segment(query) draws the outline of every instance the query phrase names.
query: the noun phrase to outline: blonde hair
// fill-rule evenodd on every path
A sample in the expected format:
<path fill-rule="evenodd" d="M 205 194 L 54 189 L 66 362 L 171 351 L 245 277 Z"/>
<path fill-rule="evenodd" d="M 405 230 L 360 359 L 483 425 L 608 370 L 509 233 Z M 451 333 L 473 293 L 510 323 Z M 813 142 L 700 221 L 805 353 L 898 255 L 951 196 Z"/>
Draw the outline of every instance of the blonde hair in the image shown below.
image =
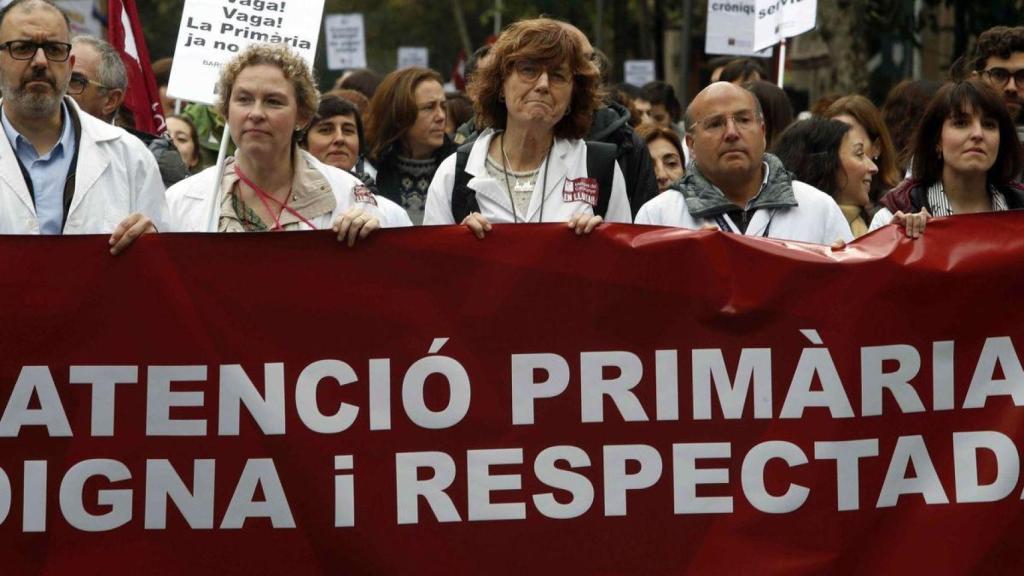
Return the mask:
<path fill-rule="evenodd" d="M 251 45 L 230 61 L 223 67 L 217 88 L 220 98 L 215 109 L 226 119 L 228 115 L 228 107 L 234 85 L 240 72 L 251 65 L 270 65 L 279 68 L 287 80 L 294 86 L 299 118 L 310 122 L 317 111 L 320 96 L 313 73 L 300 56 L 284 45 L 263 43 Z"/>

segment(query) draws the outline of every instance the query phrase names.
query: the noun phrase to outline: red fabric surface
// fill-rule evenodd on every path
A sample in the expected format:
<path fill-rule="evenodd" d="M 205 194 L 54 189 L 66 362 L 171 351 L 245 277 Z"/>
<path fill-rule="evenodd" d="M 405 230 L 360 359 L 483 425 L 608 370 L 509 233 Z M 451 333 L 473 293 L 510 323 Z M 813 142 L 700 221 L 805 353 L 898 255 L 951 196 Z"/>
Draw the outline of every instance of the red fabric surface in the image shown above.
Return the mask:
<path fill-rule="evenodd" d="M 1009 337 L 1020 349 L 1024 316 L 1016 302 L 1024 286 L 1024 220 L 1013 213 L 934 220 L 922 240 L 910 241 L 890 226 L 840 250 L 719 234 L 609 224 L 588 237 L 577 237 L 560 225 L 499 226 L 482 242 L 460 227 L 382 231 L 350 250 L 325 233 L 146 236 L 119 258 L 108 256 L 105 237 L 3 237 L 0 249 L 0 410 L 25 366 L 48 366 L 74 436 L 52 439 L 41 426 L 24 426 L 16 437 L 0 437 L 0 467 L 11 482 L 10 510 L 0 524 L 3 573 L 16 574 L 1012 574 L 1024 563 L 1020 478 L 1007 497 L 988 503 L 958 503 L 952 446 L 954 432 L 995 431 L 1022 442 L 1024 414 L 1009 395 L 989 397 L 983 408 L 962 408 L 987 339 Z M 750 396 L 739 419 L 725 418 L 713 392 L 711 419 L 694 419 L 690 353 L 698 349 L 721 349 L 731 379 L 743 348 L 771 349 L 772 417 L 755 419 Z M 403 379 L 409 366 L 426 356 L 434 338 L 449 338 L 439 354 L 457 359 L 469 374 L 472 390 L 468 412 L 456 425 L 435 431 L 415 425 L 403 410 Z M 192 529 L 170 504 L 165 530 L 145 530 L 146 459 L 168 459 L 190 486 L 194 459 L 215 460 L 214 529 Z M 218 435 L 219 367 L 238 363 L 262 390 L 265 363 L 284 364 L 286 434 L 264 435 L 243 407 L 239 436 Z M 418 524 L 397 524 L 395 454 L 424 451 L 445 452 L 457 465 L 449 493 L 462 521 L 440 523 L 421 501 Z M 581 422 L 581 354 L 611 351 L 634 353 L 643 363 L 643 377 L 633 390 L 649 421 L 625 422 L 612 400 L 604 398 L 604 422 Z M 65 521 L 58 493 L 64 475 L 75 463 L 102 458 L 124 463 L 132 479 L 114 483 L 95 477 L 84 485 L 85 508 L 96 515 L 109 511 L 96 497 L 103 490 L 132 489 L 132 519 L 117 529 L 86 533 Z M 881 416 L 862 416 L 861 359 L 863 347 L 912 345 L 922 362 L 913 384 L 926 410 L 906 415 L 886 392 Z M 830 353 L 855 416 L 835 419 L 825 408 L 806 408 L 800 418 L 779 417 L 803 350 L 814 346 L 799 330 L 816 330 Z M 171 408 L 172 418 L 206 420 L 206 436 L 147 436 L 147 376 L 150 366 L 206 365 L 206 381 L 174 384 L 174 391 L 203 391 L 203 406 Z M 274 529 L 266 518 L 249 518 L 241 530 L 219 527 L 247 459 L 272 458 L 297 527 Z M 732 457 L 698 461 L 699 469 L 727 468 L 728 483 L 699 486 L 698 496 L 732 496 L 732 513 L 674 514 L 672 444 L 729 442 Z M 493 466 L 491 474 L 519 474 L 522 488 L 491 493 L 492 502 L 525 502 L 525 520 L 468 521 L 467 450 L 522 448 L 523 464 Z M 538 480 L 533 459 L 550 446 L 576 446 L 588 454 L 591 466 L 574 469 L 593 485 L 594 503 L 576 519 L 550 519 L 538 512 L 533 496 L 549 492 L 564 504 L 571 496 Z M 348 363 L 359 380 L 344 386 L 320 384 L 319 408 L 330 416 L 342 401 L 360 408 L 353 426 L 334 435 L 311 432 L 296 412 L 295 381 L 307 365 L 328 358 Z M 918 494 L 905 494 L 891 507 L 876 506 L 899 437 L 922 436 L 950 504 L 929 504 Z M 534 425 L 512 425 L 511 355 L 555 353 L 568 363 L 570 377 L 565 393 L 536 401 Z M 750 504 L 743 488 L 741 466 L 750 449 L 766 441 L 790 441 L 809 461 L 793 468 L 775 459 L 764 469 L 768 492 L 778 497 L 793 484 L 809 488 L 807 500 L 788 514 L 765 513 Z M 605 446 L 649 445 L 661 455 L 662 473 L 652 487 L 628 492 L 626 516 L 606 516 L 603 467 Z M 69 384 L 69 366 L 138 365 L 138 383 L 117 386 L 113 437 L 91 436 L 91 386 Z M 859 510 L 837 511 L 836 461 L 815 458 L 815 442 L 877 439 L 879 455 L 859 461 Z M 23 462 L 47 461 L 46 531 L 23 532 Z M 367 380 L 370 359 L 390 359 L 391 429 L 370 431 Z M 678 352 L 678 420 L 657 420 L 654 357 L 658 349 Z M 354 455 L 355 527 L 334 528 L 334 455 Z M 932 410 L 933 342 L 954 341 L 954 410 Z M 437 412 L 450 401 L 443 378 L 426 381 L 426 404 Z M 983 450 L 978 463 L 982 484 L 995 478 L 995 458 Z M 1005 363 L 994 374 L 1015 372 Z"/>

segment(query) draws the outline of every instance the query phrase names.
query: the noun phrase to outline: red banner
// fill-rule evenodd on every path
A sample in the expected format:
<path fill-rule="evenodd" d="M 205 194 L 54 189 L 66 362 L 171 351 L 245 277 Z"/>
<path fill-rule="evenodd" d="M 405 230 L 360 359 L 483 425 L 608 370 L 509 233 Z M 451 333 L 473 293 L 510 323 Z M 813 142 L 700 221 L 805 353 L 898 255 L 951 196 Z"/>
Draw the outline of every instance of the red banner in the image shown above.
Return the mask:
<path fill-rule="evenodd" d="M 1024 287 L 1024 219 L 1013 213 L 934 220 L 922 240 L 910 241 L 890 226 L 839 251 L 727 234 L 606 225 L 589 237 L 577 237 L 560 225 L 498 226 L 481 242 L 459 227 L 383 231 L 350 250 L 325 233 L 146 236 L 119 258 L 107 255 L 105 237 L 5 237 L 0 244 L 0 411 L 0 558 L 8 574 L 1017 574 L 1024 563 L 1019 445 L 1024 441 L 1023 313 L 1015 305 Z"/>

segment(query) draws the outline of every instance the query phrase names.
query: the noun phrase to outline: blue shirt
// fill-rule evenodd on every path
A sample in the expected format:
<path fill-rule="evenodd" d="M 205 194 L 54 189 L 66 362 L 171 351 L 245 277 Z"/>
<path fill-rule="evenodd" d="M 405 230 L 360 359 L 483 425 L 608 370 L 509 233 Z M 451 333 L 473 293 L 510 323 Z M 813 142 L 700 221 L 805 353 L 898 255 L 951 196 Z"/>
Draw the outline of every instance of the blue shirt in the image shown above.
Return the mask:
<path fill-rule="evenodd" d="M 75 152 L 76 143 L 73 125 L 67 105 L 62 102 L 62 130 L 60 140 L 45 156 L 40 156 L 29 140 L 17 132 L 9 120 L 5 109 L 0 108 L 0 123 L 17 157 L 28 173 L 31 180 L 37 218 L 41 234 L 58 235 L 62 233 L 64 193 L 65 184 Z"/>

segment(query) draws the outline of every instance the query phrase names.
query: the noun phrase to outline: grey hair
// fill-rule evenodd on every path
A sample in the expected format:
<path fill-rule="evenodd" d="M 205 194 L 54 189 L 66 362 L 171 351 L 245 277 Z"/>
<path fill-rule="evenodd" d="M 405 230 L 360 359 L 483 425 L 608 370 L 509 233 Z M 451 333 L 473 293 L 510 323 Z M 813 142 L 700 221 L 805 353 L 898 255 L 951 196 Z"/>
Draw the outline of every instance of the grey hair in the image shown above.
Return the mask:
<path fill-rule="evenodd" d="M 82 45 L 87 45 L 93 48 L 99 55 L 98 77 L 97 81 L 109 89 L 116 89 L 125 90 L 128 84 L 125 66 L 118 52 L 110 43 L 97 37 L 86 35 L 79 35 L 72 39 L 73 46 Z"/>

